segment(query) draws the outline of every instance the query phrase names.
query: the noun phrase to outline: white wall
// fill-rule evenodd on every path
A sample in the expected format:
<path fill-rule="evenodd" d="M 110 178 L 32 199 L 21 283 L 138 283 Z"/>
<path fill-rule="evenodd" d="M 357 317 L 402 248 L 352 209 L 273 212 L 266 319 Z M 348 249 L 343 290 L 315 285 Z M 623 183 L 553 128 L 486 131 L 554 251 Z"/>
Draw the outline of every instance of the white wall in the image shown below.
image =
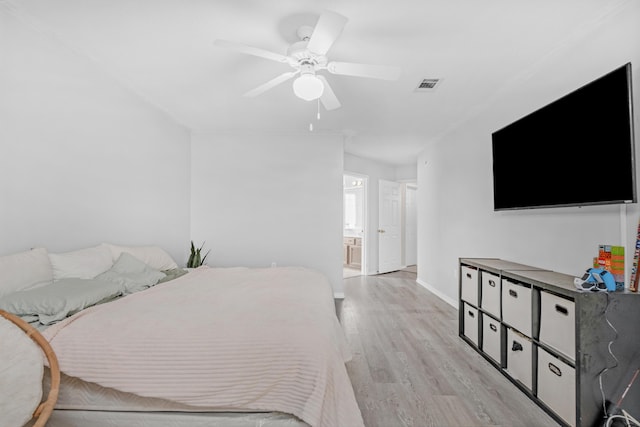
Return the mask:
<path fill-rule="evenodd" d="M 492 257 L 501 258 L 577 276 L 590 266 L 600 243 L 626 244 L 627 266 L 631 263 L 638 218 L 638 204 L 626 206 L 621 215 L 620 206 L 542 209 L 519 211 L 493 212 L 492 198 L 491 132 L 538 108 L 629 61 L 633 63 L 636 135 L 638 141 L 640 100 L 640 9 L 637 3 L 620 14 L 603 20 L 604 27 L 573 41 L 576 45 L 569 45 L 532 65 L 530 75 L 513 81 L 487 105 L 488 109 L 439 141 L 430 144 L 420 155 L 418 161 L 418 281 L 454 305 L 457 300 L 457 266 L 459 257 Z"/>
<path fill-rule="evenodd" d="M 417 179 L 417 167 L 416 163 L 412 163 L 414 164 L 394 166 L 395 172 L 395 180 L 399 182 L 408 182 L 415 183 Z"/>
<path fill-rule="evenodd" d="M 195 243 L 206 241 L 206 247 L 212 250 L 206 263 L 213 266 L 230 266 L 269 267 L 273 261 L 279 266 L 298 265 L 314 268 L 326 274 L 331 282 L 336 295 L 342 295 L 342 217 L 343 139 L 341 135 L 301 134 L 258 134 L 237 132 L 233 133 L 194 134 L 192 140 L 192 236 Z"/>
<path fill-rule="evenodd" d="M 63 46 L 50 35 L 30 28 L 0 7 L 0 255 L 43 245 L 53 252 L 73 250 L 107 241 L 122 244 L 157 244 L 167 249 L 178 262 L 183 262 L 189 244 L 189 132 L 166 116 L 151 107 L 103 73 L 94 64 Z"/>

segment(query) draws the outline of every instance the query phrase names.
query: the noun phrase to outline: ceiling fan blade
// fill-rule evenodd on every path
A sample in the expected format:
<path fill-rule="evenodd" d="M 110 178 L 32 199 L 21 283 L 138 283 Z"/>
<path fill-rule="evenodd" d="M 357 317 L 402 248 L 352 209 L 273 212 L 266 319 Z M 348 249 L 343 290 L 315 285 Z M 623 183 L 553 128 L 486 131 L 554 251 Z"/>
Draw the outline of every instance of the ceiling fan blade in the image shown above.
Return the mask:
<path fill-rule="evenodd" d="M 325 55 L 341 33 L 348 19 L 345 17 L 335 12 L 329 11 L 325 11 L 320 17 L 310 38 L 307 47 L 308 50 L 317 54 Z"/>
<path fill-rule="evenodd" d="M 400 77 L 401 70 L 399 67 L 378 65 L 351 63 L 345 62 L 331 62 L 325 67 L 329 72 L 333 74 L 373 78 L 387 80 L 396 80 Z"/>
<path fill-rule="evenodd" d="M 253 97 L 257 96 L 274 87 L 290 79 L 296 75 L 300 71 L 293 71 L 291 72 L 287 72 L 247 92 L 242 96 L 247 97 Z"/>
<path fill-rule="evenodd" d="M 329 111 L 341 107 L 341 103 L 340 103 L 325 77 L 316 73 L 316 77 L 321 80 L 324 86 L 323 94 L 320 99 L 325 109 Z"/>
<path fill-rule="evenodd" d="M 289 58 L 287 56 L 276 53 L 263 49 L 247 45 L 241 43 L 218 39 L 214 41 L 214 45 L 220 47 L 231 49 L 239 52 L 264 58 L 276 61 L 285 63 L 289 62 Z"/>

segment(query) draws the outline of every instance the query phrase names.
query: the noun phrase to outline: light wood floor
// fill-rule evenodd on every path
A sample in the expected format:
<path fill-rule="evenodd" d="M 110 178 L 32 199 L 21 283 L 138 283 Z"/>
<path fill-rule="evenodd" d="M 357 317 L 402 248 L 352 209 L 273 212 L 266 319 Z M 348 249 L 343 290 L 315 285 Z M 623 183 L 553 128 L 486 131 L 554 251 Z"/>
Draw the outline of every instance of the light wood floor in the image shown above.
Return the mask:
<path fill-rule="evenodd" d="M 354 356 L 347 366 L 366 427 L 491 426 L 555 426 L 559 425 L 458 336 L 457 311 L 415 282 L 416 276 L 413 272 L 402 271 L 376 276 L 363 276 L 344 279 L 345 299 L 339 306 L 339 316 Z"/>
<path fill-rule="evenodd" d="M 343 278 L 349 278 L 362 275 L 361 274 L 361 269 L 359 269 L 348 267 L 343 267 Z"/>

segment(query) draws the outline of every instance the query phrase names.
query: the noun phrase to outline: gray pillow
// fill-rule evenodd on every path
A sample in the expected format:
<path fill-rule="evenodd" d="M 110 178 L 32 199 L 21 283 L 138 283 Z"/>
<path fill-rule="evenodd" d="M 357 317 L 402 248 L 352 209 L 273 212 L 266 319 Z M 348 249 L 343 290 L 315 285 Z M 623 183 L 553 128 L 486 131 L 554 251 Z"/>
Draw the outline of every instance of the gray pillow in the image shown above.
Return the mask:
<path fill-rule="evenodd" d="M 177 269 L 162 270 L 162 271 L 166 276 L 158 281 L 158 284 L 170 281 L 182 276 L 188 273 L 188 271 L 180 268 L 175 268 Z"/>
<path fill-rule="evenodd" d="M 151 267 L 127 252 L 123 252 L 111 268 L 105 272 L 98 275 L 96 279 L 109 281 L 121 285 L 125 295 L 146 289 L 156 284 L 165 277 L 164 273 Z"/>
<path fill-rule="evenodd" d="M 40 288 L 15 292 L 0 298 L 0 309 L 17 315 L 24 318 L 34 316 L 38 318 L 40 324 L 49 325 L 72 315 L 88 307 L 115 299 L 122 294 L 122 286 L 117 283 L 93 279 L 66 278 Z"/>

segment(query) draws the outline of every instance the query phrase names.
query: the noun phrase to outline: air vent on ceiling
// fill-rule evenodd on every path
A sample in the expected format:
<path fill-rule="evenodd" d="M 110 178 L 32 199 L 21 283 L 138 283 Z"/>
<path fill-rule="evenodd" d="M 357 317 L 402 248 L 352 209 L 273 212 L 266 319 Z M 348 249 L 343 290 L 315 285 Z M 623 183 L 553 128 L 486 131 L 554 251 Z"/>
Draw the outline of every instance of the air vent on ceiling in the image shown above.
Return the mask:
<path fill-rule="evenodd" d="M 417 86 L 415 90 L 415 92 L 431 92 L 435 90 L 439 85 L 441 81 L 441 79 L 422 79 Z"/>

